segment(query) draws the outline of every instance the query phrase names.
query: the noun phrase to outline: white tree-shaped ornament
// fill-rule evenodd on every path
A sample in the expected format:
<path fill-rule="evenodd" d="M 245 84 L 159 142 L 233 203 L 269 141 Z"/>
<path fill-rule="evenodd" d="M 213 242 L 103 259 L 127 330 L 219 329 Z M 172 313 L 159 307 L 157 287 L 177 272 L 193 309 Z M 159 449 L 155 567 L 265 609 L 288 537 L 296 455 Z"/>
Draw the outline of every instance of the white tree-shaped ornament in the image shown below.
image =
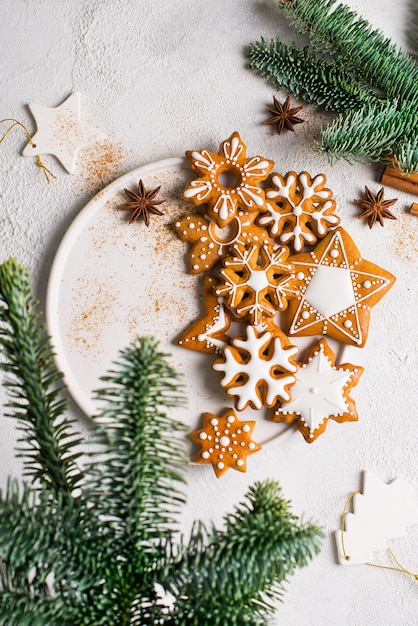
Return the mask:
<path fill-rule="evenodd" d="M 406 536 L 405 528 L 412 525 L 418 524 L 418 510 L 409 503 L 413 490 L 413 486 L 403 479 L 396 479 L 388 484 L 383 483 L 370 472 L 365 471 L 363 478 L 363 493 L 358 493 L 353 496 L 353 513 L 349 513 L 345 516 L 344 533 L 341 529 L 335 533 L 338 553 L 338 558 L 341 565 L 348 565 L 363 564 L 373 562 L 375 552 L 387 549 L 387 541 L 393 539 Z"/>

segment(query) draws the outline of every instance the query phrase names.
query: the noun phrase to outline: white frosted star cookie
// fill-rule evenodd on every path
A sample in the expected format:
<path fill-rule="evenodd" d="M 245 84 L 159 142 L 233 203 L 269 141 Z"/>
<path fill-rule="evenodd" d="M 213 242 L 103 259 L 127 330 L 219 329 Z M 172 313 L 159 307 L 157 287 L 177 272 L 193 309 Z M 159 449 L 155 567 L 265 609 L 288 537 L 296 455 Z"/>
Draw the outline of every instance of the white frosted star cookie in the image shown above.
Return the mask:
<path fill-rule="evenodd" d="M 298 291 L 298 296 L 290 301 L 285 313 L 286 327 L 286 334 L 290 336 L 309 336 L 325 334 L 339 341 L 361 347 L 365 344 L 368 332 L 371 308 L 382 298 L 394 283 L 395 277 L 386 270 L 362 258 L 360 253 L 354 242 L 344 229 L 338 228 L 321 241 L 312 252 L 289 256 L 288 261 L 294 265 L 294 280 L 288 285 Z"/>
<path fill-rule="evenodd" d="M 315 441 L 325 430 L 328 420 L 332 419 L 340 423 L 348 421 L 358 421 L 358 416 L 354 401 L 349 395 L 352 387 L 356 385 L 363 372 L 363 368 L 347 363 L 337 366 L 334 361 L 334 354 L 327 344 L 326 339 L 322 339 L 309 350 L 304 362 L 299 364 L 299 368 L 295 375 L 296 381 L 292 388 L 292 399 L 282 404 L 275 410 L 273 417 L 274 421 L 291 423 L 297 420 L 297 427 L 308 443 Z"/>

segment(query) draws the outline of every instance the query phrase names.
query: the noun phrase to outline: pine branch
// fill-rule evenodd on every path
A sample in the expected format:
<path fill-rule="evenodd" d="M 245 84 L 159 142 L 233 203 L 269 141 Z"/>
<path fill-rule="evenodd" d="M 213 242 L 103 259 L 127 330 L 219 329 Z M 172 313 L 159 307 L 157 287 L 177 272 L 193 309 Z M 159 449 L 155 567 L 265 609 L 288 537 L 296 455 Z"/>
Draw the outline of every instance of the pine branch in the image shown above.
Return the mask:
<path fill-rule="evenodd" d="M 5 496 L 0 492 L 0 563 L 2 563 L 0 586 L 0 590 L 17 588 L 29 590 L 30 586 L 26 574 L 35 567 L 39 556 L 34 557 L 33 546 L 38 546 L 44 533 L 42 523 L 38 524 L 35 511 L 35 495 L 30 489 L 28 485 L 24 485 L 21 495 L 17 481 L 9 479 Z M 45 578 L 39 585 L 44 588 Z M 34 580 L 36 586 L 38 581 Z"/>
<path fill-rule="evenodd" d="M 414 135 L 407 139 L 398 143 L 394 150 L 393 160 L 397 168 L 405 174 L 414 174 L 418 173 L 418 129 L 416 129 Z"/>
<path fill-rule="evenodd" d="M 196 529 L 189 546 L 176 564 L 172 575 L 169 590 L 176 595 L 174 610 L 166 623 L 178 626 L 214 626 L 250 624 L 257 625 L 265 624 L 268 617 L 274 610 L 274 604 L 280 597 L 284 583 L 297 567 L 304 566 L 319 549 L 320 529 L 311 525 L 301 526 L 289 509 L 289 504 L 281 497 L 278 483 L 273 480 L 257 484 L 249 490 L 246 501 L 225 518 L 226 526 L 223 531 L 212 530 L 207 536 L 201 525 Z"/>
<path fill-rule="evenodd" d="M 377 161 L 387 161 L 396 151 L 398 145 L 404 145 L 404 138 L 412 135 L 416 137 L 416 104 L 407 102 L 403 103 L 396 102 L 390 103 L 383 102 L 370 106 L 366 106 L 357 111 L 349 112 L 336 118 L 332 124 L 324 128 L 321 132 L 321 142 L 315 147 L 319 150 L 327 152 L 329 160 L 333 163 L 340 158 L 344 158 L 349 162 L 358 161 L 362 162 Z"/>
<path fill-rule="evenodd" d="M 105 452 L 93 469 L 97 476 L 90 496 L 99 508 L 104 506 L 113 530 L 119 541 L 119 548 L 128 554 L 133 549 L 154 550 L 157 544 L 177 523 L 176 515 L 185 498 L 176 485 L 184 483 L 182 464 L 187 462 L 184 453 L 184 425 L 170 416 L 170 410 L 184 406 L 184 399 L 176 371 L 166 362 L 167 355 L 160 352 L 157 341 L 151 338 L 138 338 L 128 349 L 121 353 L 116 369 L 103 378 L 105 388 L 97 393 L 97 398 L 107 406 L 97 419 L 99 429 L 96 440 L 105 447 Z"/>
<path fill-rule="evenodd" d="M 165 355 L 159 349 L 157 341 L 151 338 L 138 338 L 128 349 L 122 352 L 114 370 L 103 378 L 104 389 L 97 392 L 97 398 L 104 407 L 97 419 L 98 431 L 92 442 L 102 445 L 102 451 L 88 468 L 92 477 L 87 484 L 88 497 L 102 525 L 101 541 L 104 550 L 118 556 L 107 567 L 105 575 L 105 587 L 111 594 L 114 610 L 114 621 L 121 624 L 128 614 L 132 620 L 137 612 L 139 624 L 153 623 L 155 610 L 160 615 L 161 610 L 156 604 L 154 585 L 160 567 L 177 530 L 177 515 L 185 499 L 177 485 L 184 483 L 183 466 L 186 462 L 184 451 L 184 425 L 171 417 L 170 411 L 185 404 L 177 373 L 168 363 Z"/>
<path fill-rule="evenodd" d="M 20 454 L 24 458 L 25 472 L 34 481 L 43 482 L 44 488 L 47 484 L 53 494 L 66 492 L 69 497 L 83 476 L 75 463 L 80 454 L 74 451 L 76 445 L 82 440 L 72 433 L 72 423 L 63 415 L 67 405 L 61 396 L 63 391 L 62 376 L 55 368 L 53 356 L 45 334 L 45 327 L 39 324 L 39 316 L 34 312 L 36 304 L 31 294 L 27 271 L 11 258 L 0 265 L 0 341 L 6 360 L 0 366 L 6 373 L 5 385 L 11 398 L 8 406 L 11 411 L 9 415 L 18 420 L 18 428 L 22 432 Z"/>
<path fill-rule="evenodd" d="M 182 405 L 183 398 L 176 374 L 152 338 L 139 339 L 123 352 L 114 370 L 104 378 L 105 388 L 96 395 L 104 407 L 97 419 L 98 429 L 91 455 L 92 461 L 81 479 L 68 443 L 73 441 L 57 395 L 62 388 L 61 375 L 56 371 L 48 343 L 35 315 L 26 272 L 13 260 L 0 265 L 1 322 L 0 340 L 9 361 L 3 366 L 9 377 L 8 384 L 16 399 L 12 413 L 24 424 L 31 469 L 41 486 L 24 485 L 22 491 L 11 481 L 6 494 L 0 494 L 0 623 L 15 626 L 55 624 L 77 626 L 161 626 L 165 623 L 174 626 L 261 625 L 274 609 L 272 604 L 280 595 L 281 585 L 295 568 L 305 564 L 318 548 L 319 530 L 313 526 L 301 526 L 281 498 L 276 482 L 255 485 L 246 502 L 226 519 L 226 529 L 205 533 L 199 526 L 188 547 L 174 550 L 178 512 L 185 499 L 178 487 L 183 481 L 183 427 L 169 412 Z M 157 583 L 177 594 L 174 609 L 170 614 L 157 593 Z M 42 462 L 33 456 L 36 449 L 42 450 Z M 77 484 L 77 497 L 71 492 Z"/>
<path fill-rule="evenodd" d="M 47 597 L 37 597 L 26 594 L 15 592 L 4 592 L 1 594 L 0 607 L 1 624 L 9 626 L 44 626 L 48 625 L 71 626 L 78 626 L 77 618 L 76 607 L 73 608 L 65 605 L 59 599 Z"/>
<path fill-rule="evenodd" d="M 288 47 L 277 39 L 271 41 L 269 45 L 263 40 L 249 46 L 250 67 L 256 70 L 263 76 L 271 80 L 273 84 L 280 88 L 288 89 L 296 96 L 329 110 L 340 112 L 358 108 L 368 103 L 376 102 L 376 97 L 372 91 L 355 80 L 339 66 L 328 63 L 309 52 L 307 48 L 300 50 L 294 46 Z"/>
<path fill-rule="evenodd" d="M 299 32 L 308 34 L 315 51 L 324 54 L 333 54 L 339 64 L 355 72 L 358 78 L 381 90 L 389 100 L 397 98 L 413 101 L 418 98 L 418 66 L 408 54 L 394 44 L 379 31 L 372 28 L 368 21 L 361 17 L 347 6 L 343 4 L 336 5 L 336 0 L 279 0 L 279 5 L 292 20 Z"/>
<path fill-rule="evenodd" d="M 409 45 L 411 49 L 411 54 L 418 60 L 418 3 L 414 0 L 410 0 L 409 12 L 407 24 L 407 38 Z"/>

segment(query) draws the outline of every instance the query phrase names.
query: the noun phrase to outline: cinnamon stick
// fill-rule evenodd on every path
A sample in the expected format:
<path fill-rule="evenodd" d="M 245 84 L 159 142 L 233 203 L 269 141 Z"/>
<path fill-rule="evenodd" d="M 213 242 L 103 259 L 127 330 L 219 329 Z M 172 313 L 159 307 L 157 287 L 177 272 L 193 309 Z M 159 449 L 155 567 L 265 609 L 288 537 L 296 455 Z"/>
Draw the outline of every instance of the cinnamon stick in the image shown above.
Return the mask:
<path fill-rule="evenodd" d="M 411 175 L 404 174 L 398 170 L 388 166 L 385 169 L 380 181 L 383 184 L 397 189 L 409 193 L 411 193 L 418 196 L 418 174 L 409 174 Z"/>

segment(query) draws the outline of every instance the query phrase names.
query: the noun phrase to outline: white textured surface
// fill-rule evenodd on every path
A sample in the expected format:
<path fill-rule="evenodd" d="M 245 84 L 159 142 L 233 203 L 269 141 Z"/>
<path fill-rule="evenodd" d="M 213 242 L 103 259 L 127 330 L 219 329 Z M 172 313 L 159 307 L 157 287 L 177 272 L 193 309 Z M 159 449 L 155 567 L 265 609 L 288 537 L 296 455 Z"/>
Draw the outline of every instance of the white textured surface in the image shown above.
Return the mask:
<path fill-rule="evenodd" d="M 254 481 L 269 477 L 278 478 L 295 511 L 333 531 L 339 527 L 341 510 L 350 491 L 360 488 L 360 471 L 367 467 L 385 482 L 399 476 L 416 485 L 418 424 L 416 394 L 417 348 L 417 219 L 408 213 L 414 198 L 387 188 L 386 198 L 398 197 L 397 220 L 370 230 L 359 220 L 352 199 L 361 196 L 365 184 L 377 192 L 382 167 L 339 164 L 331 168 L 324 157 L 313 152 L 310 145 L 327 116 L 306 105 L 302 116 L 308 121 L 293 134 L 276 135 L 273 128 L 262 125 L 274 88 L 246 68 L 245 45 L 263 35 L 268 38 L 279 33 L 289 42 L 292 37 L 276 11 L 275 1 L 236 0 L 128 1 L 38 0 L 2 0 L 0 75 L 2 79 L 1 117 L 16 117 L 35 130 L 27 105 L 30 101 L 56 107 L 71 91 L 81 91 L 83 119 L 107 133 L 100 149 L 82 151 L 73 177 L 67 174 L 51 156 L 43 160 L 58 176 L 49 187 L 32 160 L 17 156 L 27 140 L 17 129 L 0 148 L 1 185 L 0 234 L 0 260 L 13 255 L 30 268 L 36 293 L 43 303 L 47 276 L 59 241 L 74 217 L 95 193 L 114 178 L 148 161 L 182 155 L 186 149 L 215 148 L 236 129 L 248 145 L 249 155 L 260 154 L 275 160 L 277 172 L 308 170 L 312 175 L 324 171 L 336 197 L 343 226 L 350 232 L 364 256 L 398 276 L 395 286 L 373 311 L 369 338 L 363 351 L 351 353 L 367 369 L 354 393 L 361 421 L 342 425 L 329 423 L 326 433 L 309 446 L 299 434 L 250 458 L 246 475 L 230 471 L 218 482 L 208 467 L 190 467 L 186 528 L 193 517 L 211 518 L 218 522 Z M 417 582 L 410 576 L 363 566 L 344 568 L 337 564 L 333 538 L 328 531 L 320 557 L 295 575 L 277 612 L 277 623 L 293 626 L 378 626 L 382 624 L 413 626 L 418 612 Z M 352 1 L 348 2 L 400 44 L 404 42 L 408 0 Z M 0 465 L 1 485 L 9 473 L 18 474 L 21 468 L 12 451 L 17 437 L 13 423 L 1 416 Z M 409 568 L 418 572 L 418 527 L 412 528 L 407 537 L 392 543 L 397 557 Z M 89 422 L 72 406 L 72 410 L 87 435 Z"/>

